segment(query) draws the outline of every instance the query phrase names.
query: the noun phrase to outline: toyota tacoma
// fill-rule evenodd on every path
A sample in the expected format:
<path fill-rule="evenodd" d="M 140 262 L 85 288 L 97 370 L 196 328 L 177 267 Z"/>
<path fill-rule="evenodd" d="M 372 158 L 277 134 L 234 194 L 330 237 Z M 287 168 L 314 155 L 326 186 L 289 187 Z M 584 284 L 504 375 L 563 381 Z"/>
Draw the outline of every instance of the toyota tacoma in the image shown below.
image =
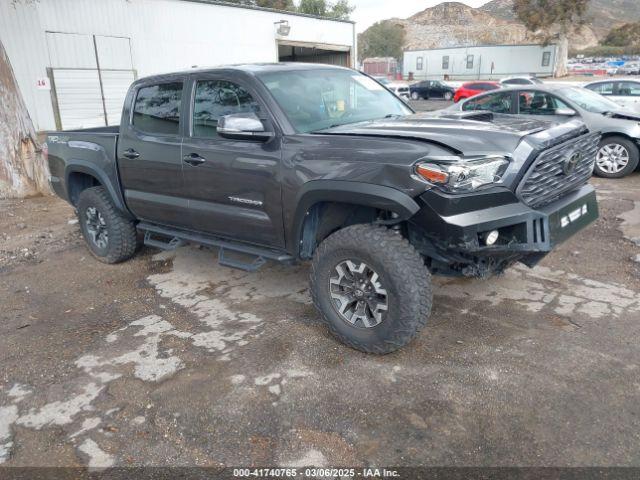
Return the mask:
<path fill-rule="evenodd" d="M 253 272 L 269 260 L 284 263 L 311 261 L 311 296 L 331 332 L 344 343 L 363 352 L 386 354 L 406 345 L 425 326 L 432 307 L 431 275 L 485 277 L 501 272 L 518 261 L 532 267 L 560 243 L 592 222 L 599 216 L 595 193 L 589 182 L 600 137 L 577 119 L 560 125 L 485 112 L 457 112 L 434 115 L 416 114 L 407 104 L 370 77 L 347 68 L 293 63 L 234 66 L 161 75 L 137 80 L 127 93 L 120 126 L 49 133 L 47 143 L 52 189 L 76 208 L 82 233 L 92 254 L 100 261 L 116 264 L 133 256 L 140 243 L 171 250 L 187 241 L 218 248 L 219 263 Z"/>

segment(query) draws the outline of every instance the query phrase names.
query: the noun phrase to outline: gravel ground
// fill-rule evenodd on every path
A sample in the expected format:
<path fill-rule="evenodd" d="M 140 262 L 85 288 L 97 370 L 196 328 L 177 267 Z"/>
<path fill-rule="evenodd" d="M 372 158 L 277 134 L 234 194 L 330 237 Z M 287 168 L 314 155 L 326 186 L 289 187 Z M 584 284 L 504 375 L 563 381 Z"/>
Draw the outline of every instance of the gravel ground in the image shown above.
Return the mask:
<path fill-rule="evenodd" d="M 95 262 L 82 243 L 71 207 L 52 197 L 0 202 L 0 364 L 0 462 L 7 466 L 121 466 L 376 465 L 553 466 L 640 465 L 640 173 L 620 181 L 594 180 L 601 202 L 601 220 L 564 244 L 533 270 L 518 266 L 491 280 L 436 279 L 433 316 L 428 327 L 406 349 L 385 357 L 368 356 L 346 348 L 330 337 L 310 302 L 307 286 L 308 266 L 268 266 L 254 275 L 217 266 L 214 252 L 191 245 L 169 254 L 146 248 L 126 264 L 110 266 Z"/>

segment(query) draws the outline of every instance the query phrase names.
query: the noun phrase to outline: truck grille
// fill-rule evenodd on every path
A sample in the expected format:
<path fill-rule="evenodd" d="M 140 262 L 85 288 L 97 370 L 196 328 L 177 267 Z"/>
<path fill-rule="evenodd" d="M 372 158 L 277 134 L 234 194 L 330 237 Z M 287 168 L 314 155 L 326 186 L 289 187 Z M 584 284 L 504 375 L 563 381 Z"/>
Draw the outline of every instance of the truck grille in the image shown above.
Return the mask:
<path fill-rule="evenodd" d="M 524 203 L 532 207 L 541 207 L 554 201 L 581 186 L 587 183 L 592 174 L 600 136 L 599 132 L 594 134 L 587 134 L 542 152 L 536 159 L 525 175 L 517 191 L 518 194 Z"/>

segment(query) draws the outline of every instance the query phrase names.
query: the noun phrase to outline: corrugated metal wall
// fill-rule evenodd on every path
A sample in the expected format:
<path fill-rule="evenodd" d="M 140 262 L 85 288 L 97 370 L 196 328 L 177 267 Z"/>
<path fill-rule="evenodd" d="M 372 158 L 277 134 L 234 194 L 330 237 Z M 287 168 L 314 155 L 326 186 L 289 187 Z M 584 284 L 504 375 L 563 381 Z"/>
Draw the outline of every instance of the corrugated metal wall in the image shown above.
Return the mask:
<path fill-rule="evenodd" d="M 51 92 L 35 88 L 38 80 L 46 77 L 55 68 L 86 68 L 96 60 L 95 50 L 92 61 L 89 48 L 80 44 L 64 45 L 65 39 L 59 38 L 50 46 L 48 39 L 52 34 L 59 33 L 96 37 L 98 57 L 108 59 L 101 69 L 125 69 L 127 64 L 140 76 L 185 69 L 195 65 L 202 66 L 249 62 L 272 62 L 278 59 L 277 37 L 274 22 L 287 19 L 292 30 L 286 40 L 292 41 L 347 46 L 353 53 L 350 58 L 355 58 L 355 37 L 353 24 L 261 10 L 253 10 L 182 0 L 40 0 L 34 3 L 21 3 L 14 8 L 8 0 L 0 0 L 0 37 L 7 51 L 30 114 L 37 129 L 54 129 L 56 125 Z M 124 79 L 114 73 L 106 76 L 112 104 Z M 112 53 L 119 50 L 113 37 L 130 38 L 130 58 L 124 59 L 122 55 Z"/>

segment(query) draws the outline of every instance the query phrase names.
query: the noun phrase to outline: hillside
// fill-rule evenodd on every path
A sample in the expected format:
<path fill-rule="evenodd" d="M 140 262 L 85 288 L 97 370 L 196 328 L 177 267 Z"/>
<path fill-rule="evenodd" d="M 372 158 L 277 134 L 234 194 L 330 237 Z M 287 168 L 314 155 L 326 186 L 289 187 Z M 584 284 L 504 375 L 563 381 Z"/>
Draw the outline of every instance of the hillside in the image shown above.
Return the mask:
<path fill-rule="evenodd" d="M 466 45 L 538 43 L 540 39 L 526 29 L 516 18 L 512 10 L 513 0 L 493 0 L 479 8 L 475 9 L 459 2 L 445 2 L 422 11 L 406 19 L 394 18 L 388 21 L 402 25 L 406 33 L 405 49 L 437 48 L 442 47 Z M 581 49 L 596 46 L 613 27 L 619 26 L 627 22 L 640 20 L 639 0 L 592 0 L 588 24 L 579 32 L 570 36 L 570 49 Z"/>
<path fill-rule="evenodd" d="M 591 0 L 588 16 L 588 23 L 598 38 L 603 39 L 613 27 L 619 26 L 627 22 L 640 21 L 640 9 L 639 0 Z M 515 21 L 515 16 L 512 9 L 513 4 L 513 0 L 493 0 L 478 9 L 482 11 L 498 18 L 510 21 Z"/>

